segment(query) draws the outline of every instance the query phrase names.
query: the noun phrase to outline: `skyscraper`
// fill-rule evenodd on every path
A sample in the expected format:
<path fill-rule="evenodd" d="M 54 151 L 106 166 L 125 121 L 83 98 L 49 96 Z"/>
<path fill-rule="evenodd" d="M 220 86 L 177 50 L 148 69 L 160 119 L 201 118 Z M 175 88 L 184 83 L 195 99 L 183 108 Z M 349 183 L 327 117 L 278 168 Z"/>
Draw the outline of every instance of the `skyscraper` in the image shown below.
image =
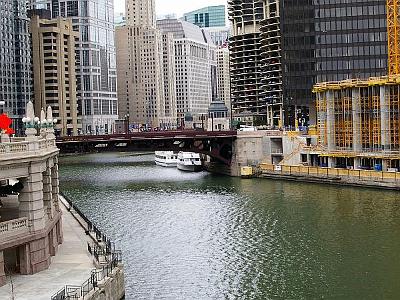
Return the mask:
<path fill-rule="evenodd" d="M 311 91 L 313 86 L 316 82 L 360 78 L 385 75 L 387 64 L 387 39 L 385 6 L 387 1 L 381 0 L 372 1 L 367 0 L 340 2 L 329 2 L 307 0 L 300 3 L 284 0 L 264 0 L 266 9 L 265 18 L 261 23 L 263 59 L 263 68 L 265 72 L 264 82 L 265 96 L 268 103 L 268 123 L 294 126 L 297 120 L 300 125 L 304 125 L 315 122 L 315 104 Z"/>
<path fill-rule="evenodd" d="M 52 18 L 61 17 L 72 17 L 74 29 L 80 32 L 79 42 L 76 48 L 77 58 L 79 65 L 77 72 L 78 86 L 78 111 L 82 116 L 82 132 L 91 134 L 112 133 L 114 129 L 114 123 L 117 118 L 117 99 L 116 58 L 114 40 L 114 19 L 113 21 L 114 10 L 113 1 L 103 0 L 92 1 L 80 0 L 71 1 L 51 0 L 30 0 L 30 6 L 33 8 L 42 8 L 51 10 Z"/>
<path fill-rule="evenodd" d="M 163 54 L 163 49 L 166 51 L 173 51 L 170 46 L 171 41 L 168 36 L 162 36 L 161 31 L 156 28 L 154 0 L 128 0 L 126 3 L 126 25 L 117 27 L 116 31 L 118 76 L 118 89 L 119 109 L 120 117 L 126 120 L 129 124 L 137 126 L 162 127 L 170 127 L 177 122 L 174 112 L 170 110 L 175 106 L 174 99 L 174 86 L 169 85 L 166 81 L 164 86 L 164 77 L 170 81 L 174 81 L 173 72 L 169 67 L 171 54 L 167 53 Z M 163 40 L 167 44 L 163 48 Z M 171 78 L 167 78 L 170 74 Z"/>
<path fill-rule="evenodd" d="M 174 37 L 175 49 L 176 81 L 176 93 L 177 109 L 179 122 L 182 126 L 186 114 L 192 116 L 195 123 L 201 122 L 202 115 L 207 115 L 209 104 L 217 95 L 216 62 L 216 48 L 213 43 L 209 34 L 197 26 L 182 20 L 174 19 L 165 19 L 163 20 L 157 20 L 157 27 L 164 33 L 172 33 Z"/>
<path fill-rule="evenodd" d="M 265 9 L 265 4 L 263 0 L 243 0 L 239 1 L 229 0 L 228 5 L 229 17 L 232 24 L 232 36 L 229 40 L 231 66 L 232 112 L 235 120 L 249 124 L 257 125 L 266 123 L 267 110 L 267 106 L 262 87 L 263 69 L 263 65 L 261 59 L 261 46 L 260 21 L 264 19 Z"/>
<path fill-rule="evenodd" d="M 31 53 L 28 27 L 29 19 L 27 18 L 26 3 L 22 0 L 7 0 L 2 1 L 0 17 L 1 32 L 0 37 L 0 100 L 5 102 L 1 109 L 13 119 L 13 126 L 19 133 L 22 128 L 22 124 L 21 120 L 25 113 L 26 104 L 31 98 Z"/>
<path fill-rule="evenodd" d="M 226 11 L 225 5 L 220 5 L 218 6 L 210 6 L 186 13 L 185 13 L 181 19 L 185 21 L 189 22 L 202 28 L 213 27 L 224 27 L 226 24 L 226 15 L 225 11 Z"/>
<path fill-rule="evenodd" d="M 217 87 L 217 95 L 219 100 L 223 101 L 225 105 L 228 109 L 229 115 L 230 117 L 231 109 L 231 102 L 230 79 L 230 68 L 229 55 L 229 51 L 227 47 L 217 49 L 216 53 L 217 59 L 217 78 L 218 82 Z"/>

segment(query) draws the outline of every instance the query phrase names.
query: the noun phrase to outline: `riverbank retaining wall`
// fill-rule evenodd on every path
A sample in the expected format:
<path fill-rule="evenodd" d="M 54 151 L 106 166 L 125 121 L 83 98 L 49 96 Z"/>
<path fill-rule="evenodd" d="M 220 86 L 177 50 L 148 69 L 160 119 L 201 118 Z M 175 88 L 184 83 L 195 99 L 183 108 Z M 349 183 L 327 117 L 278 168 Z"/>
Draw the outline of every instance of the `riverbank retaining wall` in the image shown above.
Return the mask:
<path fill-rule="evenodd" d="M 323 183 L 357 186 L 372 187 L 389 189 L 400 190 L 400 174 L 395 172 L 383 172 L 364 170 L 353 170 L 349 169 L 327 168 L 301 166 L 276 166 L 268 164 L 261 164 L 259 170 L 259 177 L 264 178 L 278 179 L 304 182 Z"/>
<path fill-rule="evenodd" d="M 98 288 L 97 288 L 87 295 L 85 297 L 86 300 L 112 300 L 119 299 L 117 300 L 123 299 L 125 295 L 124 273 L 122 267 L 119 266 L 112 271 L 106 279 L 98 283 Z"/>

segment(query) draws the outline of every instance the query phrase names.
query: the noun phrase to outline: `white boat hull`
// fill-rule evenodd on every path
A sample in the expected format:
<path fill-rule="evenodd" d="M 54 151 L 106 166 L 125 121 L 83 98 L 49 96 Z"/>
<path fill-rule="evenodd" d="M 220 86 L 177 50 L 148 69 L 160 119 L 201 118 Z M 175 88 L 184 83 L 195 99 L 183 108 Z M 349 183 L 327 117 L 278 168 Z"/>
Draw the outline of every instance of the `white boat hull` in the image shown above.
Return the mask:
<path fill-rule="evenodd" d="M 193 172 L 201 171 L 202 169 L 202 164 L 200 155 L 198 153 L 186 152 L 179 152 L 177 158 L 177 168 L 182 171 Z"/>
<path fill-rule="evenodd" d="M 156 165 L 158 165 L 164 167 L 177 167 L 177 163 L 175 162 L 167 162 L 159 161 L 155 160 Z"/>
<path fill-rule="evenodd" d="M 156 151 L 155 154 L 155 164 L 163 167 L 176 167 L 177 165 L 177 154 L 171 151 Z"/>
<path fill-rule="evenodd" d="M 202 166 L 200 165 L 190 165 L 182 164 L 178 163 L 177 166 L 178 169 L 182 171 L 191 172 L 197 172 L 202 170 Z"/>

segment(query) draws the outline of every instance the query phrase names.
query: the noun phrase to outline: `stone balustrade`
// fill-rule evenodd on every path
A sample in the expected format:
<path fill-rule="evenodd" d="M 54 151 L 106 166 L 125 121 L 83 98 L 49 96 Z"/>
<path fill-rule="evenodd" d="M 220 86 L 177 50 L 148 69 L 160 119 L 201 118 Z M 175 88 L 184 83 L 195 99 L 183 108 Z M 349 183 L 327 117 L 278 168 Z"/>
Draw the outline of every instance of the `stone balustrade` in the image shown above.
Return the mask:
<path fill-rule="evenodd" d="M 55 139 L 47 139 L 43 138 L 41 139 L 37 138 L 39 139 L 31 140 L 14 139 L 10 142 L 4 142 L 0 143 L 0 155 L 15 154 L 19 154 L 27 152 L 34 152 L 40 150 L 42 151 L 47 149 L 50 150 L 57 150 L 56 146 Z"/>
<path fill-rule="evenodd" d="M 0 223 L 0 239 L 12 237 L 12 236 L 16 235 L 21 236 L 19 235 L 27 234 L 29 233 L 28 220 L 25 216 L 24 218 L 21 218 L 8 221 Z"/>

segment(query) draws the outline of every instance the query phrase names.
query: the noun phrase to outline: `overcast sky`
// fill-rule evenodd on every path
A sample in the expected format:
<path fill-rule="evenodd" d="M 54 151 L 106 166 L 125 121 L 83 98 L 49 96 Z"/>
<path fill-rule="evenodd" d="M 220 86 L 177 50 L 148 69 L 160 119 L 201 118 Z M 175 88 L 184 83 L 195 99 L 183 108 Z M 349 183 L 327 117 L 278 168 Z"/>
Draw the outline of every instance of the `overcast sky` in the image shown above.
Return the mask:
<path fill-rule="evenodd" d="M 226 6 L 227 0 L 194 0 L 196 1 L 190 0 L 156 0 L 156 11 L 157 15 L 162 15 L 175 13 L 179 18 L 184 12 L 188 12 L 200 8 L 211 5 L 219 5 L 223 4 Z M 125 0 L 114 0 L 115 6 L 115 13 L 124 12 L 125 4 Z"/>

